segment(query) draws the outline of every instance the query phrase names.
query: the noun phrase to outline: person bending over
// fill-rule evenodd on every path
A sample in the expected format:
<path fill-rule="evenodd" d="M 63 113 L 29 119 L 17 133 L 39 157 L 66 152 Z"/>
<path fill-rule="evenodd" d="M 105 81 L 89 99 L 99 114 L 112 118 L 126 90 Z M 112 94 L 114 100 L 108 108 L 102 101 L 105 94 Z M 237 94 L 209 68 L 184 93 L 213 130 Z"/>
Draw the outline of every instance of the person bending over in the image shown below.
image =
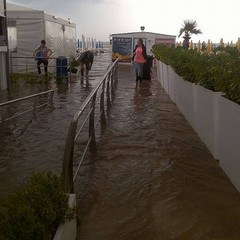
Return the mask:
<path fill-rule="evenodd" d="M 91 69 L 93 63 L 94 57 L 94 55 L 92 51 L 86 50 L 88 51 L 85 51 L 80 55 L 79 59 L 78 59 L 80 63 L 81 75 L 82 76 L 84 76 L 84 68 L 86 68 L 86 75 L 88 75 L 88 74 Z"/>

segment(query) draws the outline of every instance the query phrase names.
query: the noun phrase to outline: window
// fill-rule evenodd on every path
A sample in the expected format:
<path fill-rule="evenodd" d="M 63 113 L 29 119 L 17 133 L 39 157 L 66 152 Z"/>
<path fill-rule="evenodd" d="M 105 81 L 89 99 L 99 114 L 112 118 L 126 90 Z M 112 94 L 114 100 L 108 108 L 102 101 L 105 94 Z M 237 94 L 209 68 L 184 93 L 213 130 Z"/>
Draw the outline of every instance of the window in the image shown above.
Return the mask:
<path fill-rule="evenodd" d="M 16 52 L 17 50 L 17 33 L 16 22 L 14 22 L 12 21 L 8 23 L 8 43 L 9 51 Z"/>

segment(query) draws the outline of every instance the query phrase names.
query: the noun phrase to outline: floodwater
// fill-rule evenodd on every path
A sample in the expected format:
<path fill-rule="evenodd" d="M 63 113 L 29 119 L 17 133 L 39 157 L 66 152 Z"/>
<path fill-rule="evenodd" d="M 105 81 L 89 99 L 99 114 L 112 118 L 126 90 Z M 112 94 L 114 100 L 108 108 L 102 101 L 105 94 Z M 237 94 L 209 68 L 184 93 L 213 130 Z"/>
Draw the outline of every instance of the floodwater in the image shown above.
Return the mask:
<path fill-rule="evenodd" d="M 1 102 L 33 94 L 51 89 L 56 89 L 53 98 L 53 108 L 46 108 L 37 113 L 35 120 L 31 113 L 0 125 L 0 195 L 7 194 L 24 183 L 32 171 L 52 171 L 56 173 L 61 173 L 63 155 L 68 129 L 73 115 L 95 86 L 100 80 L 106 72 L 107 68 L 111 63 L 111 54 L 109 48 L 94 57 L 94 62 L 88 78 L 75 77 L 67 84 L 57 84 L 54 78 L 47 83 L 27 83 L 23 81 L 13 84 L 9 95 L 7 92 L 2 91 L 0 97 Z M 32 100 L 12 105 L 8 111 L 14 111 L 28 106 L 33 107 Z"/>
<path fill-rule="evenodd" d="M 214 240 L 240 240 L 240 198 L 239 194 L 229 181 L 219 166 L 174 104 L 169 98 L 154 77 L 151 81 L 146 80 L 136 86 L 134 74 L 130 66 L 119 66 L 119 82 L 114 103 L 109 116 L 107 127 L 99 145 L 98 154 L 92 155 L 92 159 L 84 162 L 75 189 L 78 194 L 79 210 L 79 240 L 86 240 Z"/>
<path fill-rule="evenodd" d="M 79 222 L 78 223 L 78 240 L 240 240 L 240 196 L 204 145 L 156 80 L 156 68 L 153 72 L 153 79 L 136 85 L 135 81 L 134 72 L 131 66 L 119 65 L 119 79 L 114 102 L 107 120 L 108 122 L 103 134 L 98 140 L 98 152 L 94 154 L 89 154 L 83 163 L 75 184 L 75 192 L 77 193 Z M 34 170 L 50 170 L 57 173 L 61 172 L 63 152 L 70 120 L 81 103 L 87 96 L 103 74 L 109 63 L 111 56 L 107 53 L 96 57 L 95 66 L 89 78 L 89 85 L 77 78 L 69 85 L 58 85 L 54 97 L 54 108 L 47 111 L 42 111 L 38 114 L 36 119 L 29 118 L 20 118 L 10 124 L 1 127 L 0 158 L 0 189 L 3 194 L 12 190 L 21 185 L 29 174 Z M 46 90 L 56 86 L 54 82 L 47 85 L 32 86 L 24 85 L 24 91 L 30 93 Z"/>

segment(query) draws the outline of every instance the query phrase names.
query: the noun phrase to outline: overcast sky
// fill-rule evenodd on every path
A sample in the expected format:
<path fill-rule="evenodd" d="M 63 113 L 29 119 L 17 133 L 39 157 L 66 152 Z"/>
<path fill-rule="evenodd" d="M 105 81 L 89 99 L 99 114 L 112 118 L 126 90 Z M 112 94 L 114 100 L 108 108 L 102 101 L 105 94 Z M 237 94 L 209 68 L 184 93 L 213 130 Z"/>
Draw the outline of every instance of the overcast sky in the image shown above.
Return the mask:
<path fill-rule="evenodd" d="M 229 0 L 223 2 L 219 0 L 66 0 L 7 0 L 7 2 L 45 11 L 66 19 L 69 18 L 77 25 L 77 38 L 81 38 L 82 33 L 87 37 L 96 38 L 97 41 L 109 41 L 109 34 L 141 31 L 139 26 L 145 26 L 145 31 L 173 35 L 178 35 L 180 27 L 182 27 L 183 21 L 189 19 L 197 21 L 198 28 L 202 30 L 203 34 L 191 37 L 194 42 L 201 41 L 210 39 L 214 42 L 219 42 L 221 37 L 226 42 L 230 42 L 231 40 L 235 43 L 240 35 L 240 13 L 239 15 L 240 0 Z"/>

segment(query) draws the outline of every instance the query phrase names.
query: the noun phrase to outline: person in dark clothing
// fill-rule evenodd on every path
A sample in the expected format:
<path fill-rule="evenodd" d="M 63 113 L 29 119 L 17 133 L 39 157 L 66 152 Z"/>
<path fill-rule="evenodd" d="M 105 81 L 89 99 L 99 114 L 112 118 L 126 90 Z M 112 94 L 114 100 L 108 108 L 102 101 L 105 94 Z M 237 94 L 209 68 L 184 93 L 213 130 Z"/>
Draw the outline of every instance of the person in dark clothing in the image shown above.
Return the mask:
<path fill-rule="evenodd" d="M 147 56 L 146 52 L 146 48 L 144 44 L 143 45 L 143 40 L 140 38 L 139 38 L 135 47 L 133 54 L 133 60 L 135 68 L 136 74 L 136 81 L 137 83 L 139 79 L 141 83 L 142 82 L 143 74 L 143 68 L 144 64 L 146 61 Z"/>
<path fill-rule="evenodd" d="M 36 50 L 35 50 L 33 55 L 36 56 L 36 53 L 38 53 L 38 56 L 36 57 L 37 63 L 37 68 L 38 72 L 37 77 L 41 74 L 41 70 L 40 65 L 43 64 L 44 66 L 45 75 L 47 78 L 48 74 L 48 59 L 53 53 L 53 51 L 49 48 L 46 46 L 46 42 L 45 40 L 41 40 L 41 46 L 40 44 Z"/>
<path fill-rule="evenodd" d="M 88 75 L 88 74 L 91 69 L 93 63 L 94 57 L 94 55 L 92 51 L 86 50 L 88 51 L 85 51 L 80 55 L 79 59 L 78 59 L 80 63 L 81 75 L 82 76 L 84 76 L 84 68 L 86 68 L 86 75 Z"/>

